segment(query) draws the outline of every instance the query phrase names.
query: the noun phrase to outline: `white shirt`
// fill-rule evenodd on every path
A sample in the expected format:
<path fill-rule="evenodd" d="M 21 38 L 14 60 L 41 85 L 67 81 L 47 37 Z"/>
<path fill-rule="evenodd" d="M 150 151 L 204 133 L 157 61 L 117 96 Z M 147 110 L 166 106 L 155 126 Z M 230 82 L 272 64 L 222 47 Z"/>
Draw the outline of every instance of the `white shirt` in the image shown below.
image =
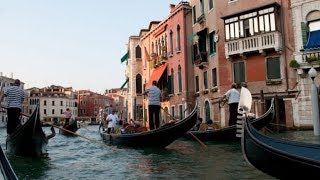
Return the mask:
<path fill-rule="evenodd" d="M 226 95 L 226 96 L 228 100 L 228 104 L 235 103 L 239 103 L 240 98 L 240 94 L 235 88 L 231 88 L 233 89 L 228 90 L 225 95 Z"/>
<path fill-rule="evenodd" d="M 115 115 L 111 114 L 109 114 L 106 119 L 108 122 L 108 128 L 111 128 L 116 126 L 117 120 Z M 109 121 L 110 120 L 112 121 Z"/>
<path fill-rule="evenodd" d="M 161 91 L 157 86 L 152 85 L 149 89 L 146 90 L 147 95 L 148 93 L 149 101 L 149 105 L 160 105 Z"/>

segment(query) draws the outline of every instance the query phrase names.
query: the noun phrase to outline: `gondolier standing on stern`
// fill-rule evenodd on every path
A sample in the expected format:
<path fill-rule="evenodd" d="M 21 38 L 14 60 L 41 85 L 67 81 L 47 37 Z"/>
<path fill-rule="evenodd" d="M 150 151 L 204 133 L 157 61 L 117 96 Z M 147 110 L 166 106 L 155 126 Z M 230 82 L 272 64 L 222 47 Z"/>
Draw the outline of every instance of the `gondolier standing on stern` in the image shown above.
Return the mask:
<path fill-rule="evenodd" d="M 8 87 L 5 89 L 4 90 L 3 96 L 1 96 L 0 101 L 1 103 L 5 95 L 6 98 L 7 96 L 7 114 L 8 118 L 7 127 L 7 134 L 11 134 L 15 131 L 16 127 L 20 124 L 20 118 L 22 106 L 23 101 L 25 97 L 25 93 L 21 87 L 20 89 L 20 80 L 18 79 L 17 78 L 14 82 L 13 86 Z"/>
<path fill-rule="evenodd" d="M 152 84 L 152 86 L 143 93 L 143 95 L 147 95 L 149 98 L 149 102 L 148 106 L 149 112 L 149 126 L 150 130 L 152 130 L 156 128 L 159 128 L 160 124 L 159 117 L 160 107 L 161 91 L 157 86 L 157 81 L 153 81 Z M 155 116 L 154 120 L 153 117 L 153 116 Z"/>
<path fill-rule="evenodd" d="M 236 84 L 234 83 L 231 85 L 231 89 L 228 90 L 221 99 L 220 101 L 224 101 L 226 99 L 228 100 L 229 110 L 229 126 L 235 125 L 237 121 L 238 107 L 239 102 L 240 98 L 240 94 L 236 89 Z"/>

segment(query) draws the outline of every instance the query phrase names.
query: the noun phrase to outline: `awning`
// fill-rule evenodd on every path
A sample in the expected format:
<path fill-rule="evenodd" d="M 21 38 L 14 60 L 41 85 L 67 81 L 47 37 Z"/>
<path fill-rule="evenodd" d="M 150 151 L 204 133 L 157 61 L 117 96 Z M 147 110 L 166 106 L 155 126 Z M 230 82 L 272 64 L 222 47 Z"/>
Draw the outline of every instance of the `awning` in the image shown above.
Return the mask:
<path fill-rule="evenodd" d="M 308 40 L 305 46 L 304 45 L 304 49 L 320 49 L 320 30 L 316 30 L 318 31 L 313 31 L 309 32 L 309 35 Z"/>
<path fill-rule="evenodd" d="M 146 84 L 146 88 L 152 87 L 151 86 L 153 81 L 158 81 L 162 75 L 165 70 L 167 66 L 167 63 L 164 64 L 159 67 L 155 68 L 152 74 L 149 79 L 148 83 Z"/>
<path fill-rule="evenodd" d="M 121 59 L 121 63 L 127 60 L 129 55 L 129 52 L 127 52 Z"/>
<path fill-rule="evenodd" d="M 192 41 L 197 35 L 197 33 L 193 33 L 195 34 L 191 34 L 187 39 L 190 41 Z"/>
<path fill-rule="evenodd" d="M 123 89 L 126 84 L 128 83 L 129 79 L 128 77 L 126 80 L 120 88 L 121 89 Z"/>

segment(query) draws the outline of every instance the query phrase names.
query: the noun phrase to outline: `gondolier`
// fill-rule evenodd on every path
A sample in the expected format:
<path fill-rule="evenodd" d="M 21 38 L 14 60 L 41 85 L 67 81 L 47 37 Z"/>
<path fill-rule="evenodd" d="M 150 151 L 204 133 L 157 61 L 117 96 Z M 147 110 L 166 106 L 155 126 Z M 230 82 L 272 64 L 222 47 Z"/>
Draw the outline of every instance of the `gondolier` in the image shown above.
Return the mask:
<path fill-rule="evenodd" d="M 236 84 L 234 83 L 231 85 L 231 89 L 228 90 L 221 99 L 221 101 L 224 101 L 226 99 L 228 100 L 229 110 L 229 126 L 235 125 L 237 120 L 238 108 L 238 106 L 240 98 L 240 94 L 236 89 Z"/>
<path fill-rule="evenodd" d="M 142 94 L 149 96 L 149 106 L 148 104 L 149 112 L 149 124 L 150 130 L 157 128 L 159 128 L 160 124 L 159 117 L 160 107 L 161 91 L 157 86 L 157 81 L 153 81 L 152 84 L 153 85 Z M 152 117 L 155 116 L 154 118 Z"/>
<path fill-rule="evenodd" d="M 25 92 L 20 87 L 20 80 L 18 79 L 17 78 L 14 82 L 13 86 L 7 87 L 4 91 L 3 95 L 0 100 L 1 103 L 4 97 L 6 97 L 7 101 L 7 114 L 8 118 L 7 129 L 7 134 L 11 134 L 15 131 L 16 127 L 20 124 L 20 118 L 22 106 L 22 103 L 25 97 Z"/>

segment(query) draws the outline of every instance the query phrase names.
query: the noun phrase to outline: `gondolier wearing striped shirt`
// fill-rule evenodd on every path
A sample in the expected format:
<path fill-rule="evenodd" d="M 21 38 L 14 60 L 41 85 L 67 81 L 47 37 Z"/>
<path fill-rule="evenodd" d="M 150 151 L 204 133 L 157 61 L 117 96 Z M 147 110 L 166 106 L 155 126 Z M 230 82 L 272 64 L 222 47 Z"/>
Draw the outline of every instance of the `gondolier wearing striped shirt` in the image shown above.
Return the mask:
<path fill-rule="evenodd" d="M 7 100 L 7 114 L 8 118 L 7 127 L 7 134 L 12 134 L 16 128 L 20 123 L 20 118 L 22 106 L 22 103 L 25 97 L 25 92 L 20 87 L 20 80 L 18 79 L 17 78 L 14 82 L 13 86 L 7 87 L 4 91 L 4 96 L 3 95 L 0 102 L 2 102 L 3 98 L 5 96 Z"/>

